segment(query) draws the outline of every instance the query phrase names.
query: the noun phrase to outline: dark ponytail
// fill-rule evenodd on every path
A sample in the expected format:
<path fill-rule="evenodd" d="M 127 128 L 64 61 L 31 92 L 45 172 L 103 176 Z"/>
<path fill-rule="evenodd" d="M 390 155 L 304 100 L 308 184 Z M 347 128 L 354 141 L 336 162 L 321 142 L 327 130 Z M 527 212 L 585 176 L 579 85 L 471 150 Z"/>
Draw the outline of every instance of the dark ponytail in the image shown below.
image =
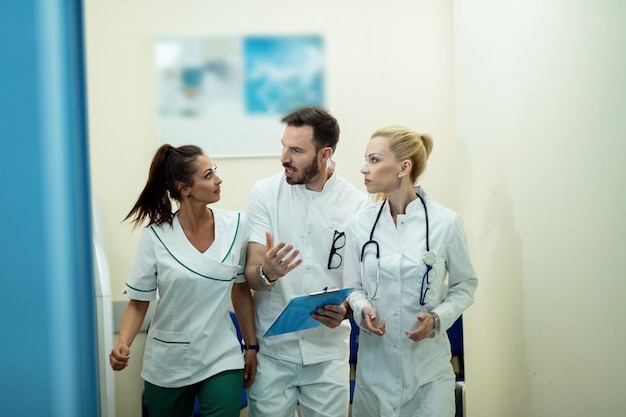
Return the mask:
<path fill-rule="evenodd" d="M 131 219 L 134 228 L 140 226 L 147 217 L 150 224 L 162 225 L 164 223 L 171 225 L 173 217 L 171 199 L 180 201 L 181 197 L 178 187 L 178 182 L 189 186 L 193 185 L 193 175 L 196 169 L 195 162 L 198 156 L 203 154 L 202 148 L 192 145 L 187 145 L 176 148 L 168 144 L 164 144 L 156 151 L 150 167 L 148 180 L 138 199 L 123 221 Z"/>

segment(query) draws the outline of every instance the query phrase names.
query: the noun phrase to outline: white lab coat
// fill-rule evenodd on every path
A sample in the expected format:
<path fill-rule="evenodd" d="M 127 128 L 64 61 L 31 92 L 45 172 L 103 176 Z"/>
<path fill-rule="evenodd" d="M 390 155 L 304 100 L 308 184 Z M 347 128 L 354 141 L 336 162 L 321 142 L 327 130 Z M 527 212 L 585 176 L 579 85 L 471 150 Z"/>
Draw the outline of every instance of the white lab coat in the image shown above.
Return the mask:
<path fill-rule="evenodd" d="M 319 291 L 326 287 L 343 287 L 343 263 L 337 269 L 328 269 L 328 261 L 336 232 L 345 232 L 346 224 L 351 215 L 366 203 L 368 197 L 345 180 L 335 171 L 325 184 L 321 192 L 308 191 L 304 185 L 288 185 L 282 172 L 257 182 L 250 193 L 246 212 L 250 227 L 250 241 L 266 245 L 266 231 L 272 232 L 274 244 L 284 241 L 300 251 L 299 257 L 303 260 L 302 264 L 277 281 L 270 290 L 254 292 L 256 330 L 262 354 L 268 355 L 280 360 L 307 365 L 348 357 L 348 339 L 350 328 L 347 320 L 339 328 L 331 329 L 325 326 L 266 338 L 262 336 L 282 310 L 293 297 Z M 344 247 L 337 249 L 337 256 L 343 256 Z"/>
<path fill-rule="evenodd" d="M 131 299 L 152 301 L 159 297 L 153 320 L 149 327 L 141 376 L 148 382 L 161 387 L 179 387 L 196 383 L 225 370 L 242 369 L 244 362 L 234 326 L 230 317 L 231 304 L 231 290 L 234 281 L 243 282 L 243 268 L 247 243 L 247 224 L 242 213 L 212 209 L 215 221 L 215 240 L 207 251 L 200 253 L 187 239 L 176 215 L 171 226 L 165 224 L 160 227 L 154 225 L 146 227 L 142 232 L 136 257 L 125 286 L 125 291 Z"/>
<path fill-rule="evenodd" d="M 426 267 L 421 258 L 426 251 L 426 226 L 424 210 L 419 198 L 409 204 L 404 215 L 397 215 L 397 228 L 393 222 L 387 201 L 372 237 L 380 244 L 380 280 L 378 292 L 379 299 L 371 303 L 364 294 L 360 271 L 361 246 L 370 239 L 370 233 L 381 203 L 368 206 L 356 214 L 348 226 L 345 257 L 344 278 L 347 286 L 353 286 L 355 290 L 349 299 L 356 321 L 361 324 L 363 306 L 372 306 L 377 310 L 379 320 L 386 319 L 386 333 L 381 337 L 362 330 L 359 340 L 356 383 L 352 416 L 421 416 L 447 415 L 436 411 L 445 404 L 453 409 L 454 375 L 450 362 L 450 346 L 446 331 L 472 302 L 477 280 L 469 255 L 461 219 L 452 211 L 438 204 L 417 187 L 428 208 L 430 249 L 439 256 L 434 266 L 435 274 L 431 271 L 430 296 L 426 305 L 420 305 L 420 291 Z M 440 318 L 441 328 L 425 339 L 415 343 L 404 334 L 404 330 L 414 330 L 419 326 L 418 313 L 436 311 Z M 376 285 L 376 261 L 372 251 L 367 251 L 364 261 L 365 285 L 369 295 L 373 295 Z M 425 396 L 423 388 L 433 381 L 442 381 L 446 384 L 441 392 L 434 390 Z M 445 278 L 449 274 L 449 288 L 446 294 Z M 429 410 L 427 404 L 434 406 Z"/>

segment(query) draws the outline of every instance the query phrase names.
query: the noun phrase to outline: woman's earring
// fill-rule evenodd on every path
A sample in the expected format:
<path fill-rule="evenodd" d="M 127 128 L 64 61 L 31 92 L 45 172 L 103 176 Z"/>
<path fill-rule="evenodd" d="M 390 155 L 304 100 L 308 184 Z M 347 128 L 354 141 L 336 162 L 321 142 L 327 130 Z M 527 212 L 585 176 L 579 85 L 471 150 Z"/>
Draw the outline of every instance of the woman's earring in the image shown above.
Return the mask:
<path fill-rule="evenodd" d="M 401 178 L 402 176 L 400 172 L 398 175 L 398 178 Z"/>

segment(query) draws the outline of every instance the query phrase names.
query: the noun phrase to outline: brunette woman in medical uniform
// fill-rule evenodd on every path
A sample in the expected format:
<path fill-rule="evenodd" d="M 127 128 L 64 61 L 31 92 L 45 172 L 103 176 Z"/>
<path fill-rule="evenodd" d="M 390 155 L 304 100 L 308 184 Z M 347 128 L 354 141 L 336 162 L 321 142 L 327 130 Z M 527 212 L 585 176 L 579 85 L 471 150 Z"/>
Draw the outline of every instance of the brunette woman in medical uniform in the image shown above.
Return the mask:
<path fill-rule="evenodd" d="M 243 276 L 247 243 L 247 225 L 242 213 L 208 207 L 219 200 L 222 181 L 211 158 L 198 147 L 192 145 L 177 147 L 163 145 L 157 151 L 152 162 L 146 186 L 126 218 L 139 227 L 147 218 L 148 224 L 142 232 L 137 253 L 124 288 L 130 300 L 122 318 L 118 343 L 109 356 L 113 370 L 123 370 L 131 357 L 131 345 L 143 322 L 150 302 L 156 301 L 155 314 L 148 331 L 141 375 L 145 382 L 145 395 L 150 416 L 190 416 L 198 396 L 202 416 L 238 417 L 240 413 L 242 389 L 253 382 L 256 370 L 256 351 L 258 347 L 254 330 L 251 292 Z M 246 345 L 243 356 L 230 315 L 231 305 L 235 310 Z M 170 198 L 177 202 L 178 210 L 172 213 Z"/>
<path fill-rule="evenodd" d="M 453 211 L 438 204 L 420 187 L 415 186 L 425 167 L 432 148 L 432 141 L 429 135 L 420 135 L 402 127 L 393 126 L 375 131 L 365 150 L 365 164 L 361 170 L 366 188 L 380 202 L 367 206 L 356 214 L 348 225 L 344 273 L 344 282 L 355 290 L 349 299 L 356 320 L 364 331 L 360 333 L 352 417 L 393 417 L 453 417 L 455 413 L 454 393 L 455 377 L 450 361 L 451 353 L 446 331 L 473 301 L 478 279 L 471 264 L 461 219 Z M 449 277 L 449 289 L 444 284 L 445 278 Z"/>

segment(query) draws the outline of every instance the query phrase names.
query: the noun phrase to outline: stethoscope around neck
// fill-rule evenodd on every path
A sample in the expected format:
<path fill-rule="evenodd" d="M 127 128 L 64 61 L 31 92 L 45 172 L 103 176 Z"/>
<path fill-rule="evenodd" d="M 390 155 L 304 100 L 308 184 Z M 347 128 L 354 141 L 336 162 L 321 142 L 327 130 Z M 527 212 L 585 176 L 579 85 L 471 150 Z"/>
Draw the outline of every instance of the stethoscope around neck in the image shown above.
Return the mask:
<path fill-rule="evenodd" d="M 386 201 L 386 198 L 382 203 L 370 232 L 369 239 L 362 247 L 360 258 L 360 266 L 361 282 L 363 290 L 367 298 L 371 301 L 377 300 L 380 280 L 380 248 L 378 243 L 373 237 L 374 232 L 381 215 Z M 435 253 L 430 251 L 429 240 L 429 220 L 427 207 L 423 198 L 417 192 L 416 194 L 420 200 L 425 212 L 426 228 L 426 251 L 422 257 L 422 259 L 426 267 L 426 271 L 422 278 L 422 283 L 420 293 L 420 305 L 425 305 L 428 294 L 431 289 L 427 286 L 431 283 L 429 274 L 432 269 L 437 257 Z M 365 285 L 364 262 L 364 258 L 367 252 L 367 248 L 372 245 L 374 246 L 377 265 L 376 276 L 376 286 L 373 295 L 370 295 Z"/>

